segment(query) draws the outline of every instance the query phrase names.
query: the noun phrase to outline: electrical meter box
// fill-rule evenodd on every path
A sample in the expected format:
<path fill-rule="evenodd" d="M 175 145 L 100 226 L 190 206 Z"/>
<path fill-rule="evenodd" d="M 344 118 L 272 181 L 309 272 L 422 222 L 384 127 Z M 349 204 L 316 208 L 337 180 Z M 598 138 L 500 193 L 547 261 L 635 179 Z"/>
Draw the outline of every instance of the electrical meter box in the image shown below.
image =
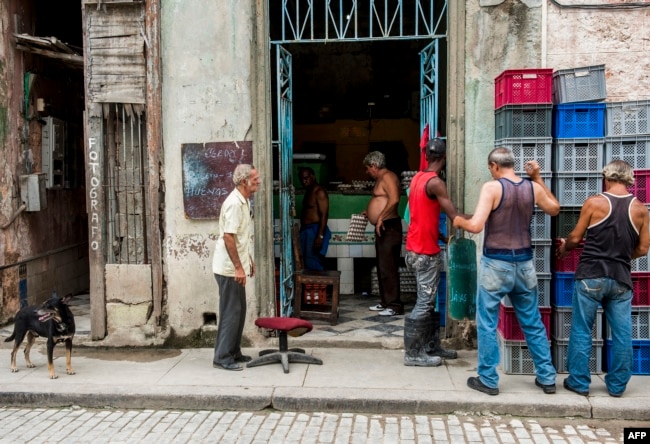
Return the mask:
<path fill-rule="evenodd" d="M 46 175 L 44 172 L 39 174 L 20 175 L 20 185 L 21 199 L 24 205 L 26 206 L 25 211 L 30 212 L 34 212 L 43 210 L 47 208 L 46 189 Z"/>
<path fill-rule="evenodd" d="M 64 186 L 65 167 L 66 163 L 65 158 L 66 126 L 64 121 L 53 117 L 45 117 L 45 124 L 42 128 L 42 172 L 46 174 L 46 187 L 52 189 L 62 189 Z"/>

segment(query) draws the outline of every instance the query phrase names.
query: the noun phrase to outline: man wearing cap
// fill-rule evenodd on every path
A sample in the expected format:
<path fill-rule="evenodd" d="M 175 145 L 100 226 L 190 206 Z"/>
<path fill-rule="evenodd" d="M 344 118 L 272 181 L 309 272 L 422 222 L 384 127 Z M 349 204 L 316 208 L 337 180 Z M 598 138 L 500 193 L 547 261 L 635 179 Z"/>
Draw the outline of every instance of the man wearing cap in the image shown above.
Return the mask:
<path fill-rule="evenodd" d="M 413 310 L 405 317 L 404 330 L 404 343 L 405 347 L 404 366 L 439 366 L 442 362 L 442 358 L 453 359 L 457 357 L 456 351 L 443 349 L 440 344 L 440 314 L 436 309 L 440 273 L 443 267 L 443 254 L 439 245 L 439 222 L 442 208 L 452 220 L 458 214 L 448 195 L 445 182 L 439 176 L 446 163 L 446 143 L 440 139 L 433 139 L 428 142 L 425 148 L 426 161 L 428 165 L 426 169 L 416 174 L 411 180 L 409 196 L 410 226 L 407 233 L 405 262 L 408 268 L 416 273 L 417 297 Z"/>

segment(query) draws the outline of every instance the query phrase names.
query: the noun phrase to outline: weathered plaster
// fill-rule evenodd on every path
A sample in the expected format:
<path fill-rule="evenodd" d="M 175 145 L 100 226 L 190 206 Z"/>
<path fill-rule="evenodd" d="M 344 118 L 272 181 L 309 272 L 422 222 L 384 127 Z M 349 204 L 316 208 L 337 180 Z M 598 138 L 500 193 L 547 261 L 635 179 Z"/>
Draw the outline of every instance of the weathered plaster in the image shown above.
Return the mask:
<path fill-rule="evenodd" d="M 217 313 L 217 286 L 211 270 L 211 263 L 217 226 L 217 220 L 190 220 L 184 216 L 182 186 L 181 144 L 242 140 L 250 140 L 251 114 L 251 44 L 254 19 L 250 2 L 216 2 L 205 0 L 195 0 L 190 9 L 183 0 L 161 0 L 161 24 L 163 71 L 163 132 L 165 169 L 166 173 L 164 263 L 167 294 L 168 325 L 179 335 L 188 334 L 204 325 L 204 313 Z M 248 314 L 257 312 L 256 299 L 252 293 L 253 286 L 247 285 Z M 257 330 L 250 321 L 246 329 Z"/>
<path fill-rule="evenodd" d="M 467 2 L 466 27 L 466 63 L 465 106 L 466 118 L 465 151 L 466 160 L 465 183 L 465 208 L 467 212 L 472 212 L 476 205 L 481 185 L 491 178 L 486 167 L 487 154 L 494 146 L 494 80 L 504 69 L 539 67 L 541 58 L 541 8 L 531 6 L 518 0 L 507 0 L 491 7 L 481 7 L 481 3 L 475 0 Z"/>
<path fill-rule="evenodd" d="M 650 78 L 648 74 L 650 67 L 650 8 L 630 10 L 595 10 L 559 9 L 553 5 L 548 8 L 548 52 L 547 56 L 548 66 L 557 70 L 602 64 L 606 64 L 606 79 L 607 101 L 621 101 L 646 100 L 650 98 Z"/>

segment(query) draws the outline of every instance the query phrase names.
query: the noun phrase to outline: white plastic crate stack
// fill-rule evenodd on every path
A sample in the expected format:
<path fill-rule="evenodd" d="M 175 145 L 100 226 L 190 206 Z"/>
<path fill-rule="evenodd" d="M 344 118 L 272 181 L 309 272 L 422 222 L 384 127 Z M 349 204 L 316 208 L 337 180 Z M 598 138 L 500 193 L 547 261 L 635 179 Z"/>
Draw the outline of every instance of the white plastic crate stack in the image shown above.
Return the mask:
<path fill-rule="evenodd" d="M 529 68 L 527 69 L 506 70 L 495 79 L 495 147 L 505 147 L 511 150 L 515 159 L 515 171 L 519 176 L 528 177 L 525 171 L 525 162 L 535 159 L 539 164 L 542 177 L 550 189 L 552 174 L 551 154 L 552 140 L 552 69 L 544 68 Z M 501 303 L 498 335 L 502 358 L 502 366 L 505 373 L 524 374 L 534 374 L 534 366 L 522 332 L 515 315 L 509 297 L 505 297 Z M 550 327 L 551 251 L 551 218 L 542 211 L 536 208 L 532 216 L 531 233 L 535 267 L 537 273 L 539 297 L 538 302 L 547 331 Z"/>
<path fill-rule="evenodd" d="M 647 206 L 650 206 L 650 100 L 640 101 L 616 102 L 607 103 L 606 116 L 605 163 L 618 159 L 628 162 L 635 169 L 635 184 L 627 189 Z M 632 307 L 633 374 L 650 375 L 650 302 L 649 297 L 650 275 L 650 261 L 647 256 L 632 261 L 633 298 Z M 607 324 L 605 342 L 605 363 L 606 369 L 613 358 L 611 347 L 612 340 L 610 328 Z"/>
<path fill-rule="evenodd" d="M 605 103 L 600 103 L 606 99 L 605 65 L 599 65 L 558 70 L 553 74 L 553 191 L 561 206 L 560 214 L 554 219 L 553 238 L 567 237 L 577 223 L 582 205 L 587 198 L 602 191 L 602 172 L 605 156 Z M 574 276 L 582 249 L 578 248 L 563 260 L 554 260 L 552 276 L 552 356 L 557 372 L 567 373 L 566 361 L 572 314 L 572 303 Z M 603 341 L 603 316 L 601 308 L 597 314 L 592 336 L 593 344 L 589 365 L 591 373 L 602 373 Z M 555 240 L 556 248 L 559 241 Z"/>

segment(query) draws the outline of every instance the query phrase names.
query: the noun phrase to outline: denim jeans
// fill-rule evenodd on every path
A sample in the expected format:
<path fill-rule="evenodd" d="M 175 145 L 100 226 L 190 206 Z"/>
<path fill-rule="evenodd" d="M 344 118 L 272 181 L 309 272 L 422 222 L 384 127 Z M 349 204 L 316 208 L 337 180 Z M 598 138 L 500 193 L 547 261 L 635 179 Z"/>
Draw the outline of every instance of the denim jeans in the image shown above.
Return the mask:
<path fill-rule="evenodd" d="M 535 372 L 540 383 L 546 385 L 555 383 L 556 371 L 552 363 L 547 333 L 538 308 L 538 296 L 537 279 L 533 259 L 516 262 L 503 261 L 482 256 L 480 261 L 479 284 L 476 318 L 478 342 L 478 374 L 482 383 L 491 388 L 497 388 L 499 380 L 497 369 L 500 359 L 499 347 L 496 335 L 499 315 L 499 305 L 502 297 L 509 295 L 516 315 L 523 332 L 535 366 Z"/>
<path fill-rule="evenodd" d="M 575 281 L 572 305 L 572 321 L 568 347 L 567 358 L 568 382 L 571 387 L 581 391 L 588 391 L 591 380 L 589 368 L 589 362 L 592 346 L 592 330 L 599 304 L 601 305 L 612 333 L 612 360 L 609 364 L 609 371 L 605 377 L 605 381 L 608 391 L 613 394 L 620 394 L 624 392 L 631 377 L 632 359 L 633 361 L 631 310 L 632 290 L 615 280 L 603 277 Z"/>
<path fill-rule="evenodd" d="M 411 251 L 407 251 L 405 262 L 408 269 L 416 273 L 417 295 L 416 302 L 412 310 L 407 316 L 407 318 L 414 319 L 429 319 L 434 311 L 437 311 L 437 305 L 438 287 L 440 280 L 440 272 L 443 266 L 442 259 L 442 253 L 432 255 L 418 254 Z"/>

